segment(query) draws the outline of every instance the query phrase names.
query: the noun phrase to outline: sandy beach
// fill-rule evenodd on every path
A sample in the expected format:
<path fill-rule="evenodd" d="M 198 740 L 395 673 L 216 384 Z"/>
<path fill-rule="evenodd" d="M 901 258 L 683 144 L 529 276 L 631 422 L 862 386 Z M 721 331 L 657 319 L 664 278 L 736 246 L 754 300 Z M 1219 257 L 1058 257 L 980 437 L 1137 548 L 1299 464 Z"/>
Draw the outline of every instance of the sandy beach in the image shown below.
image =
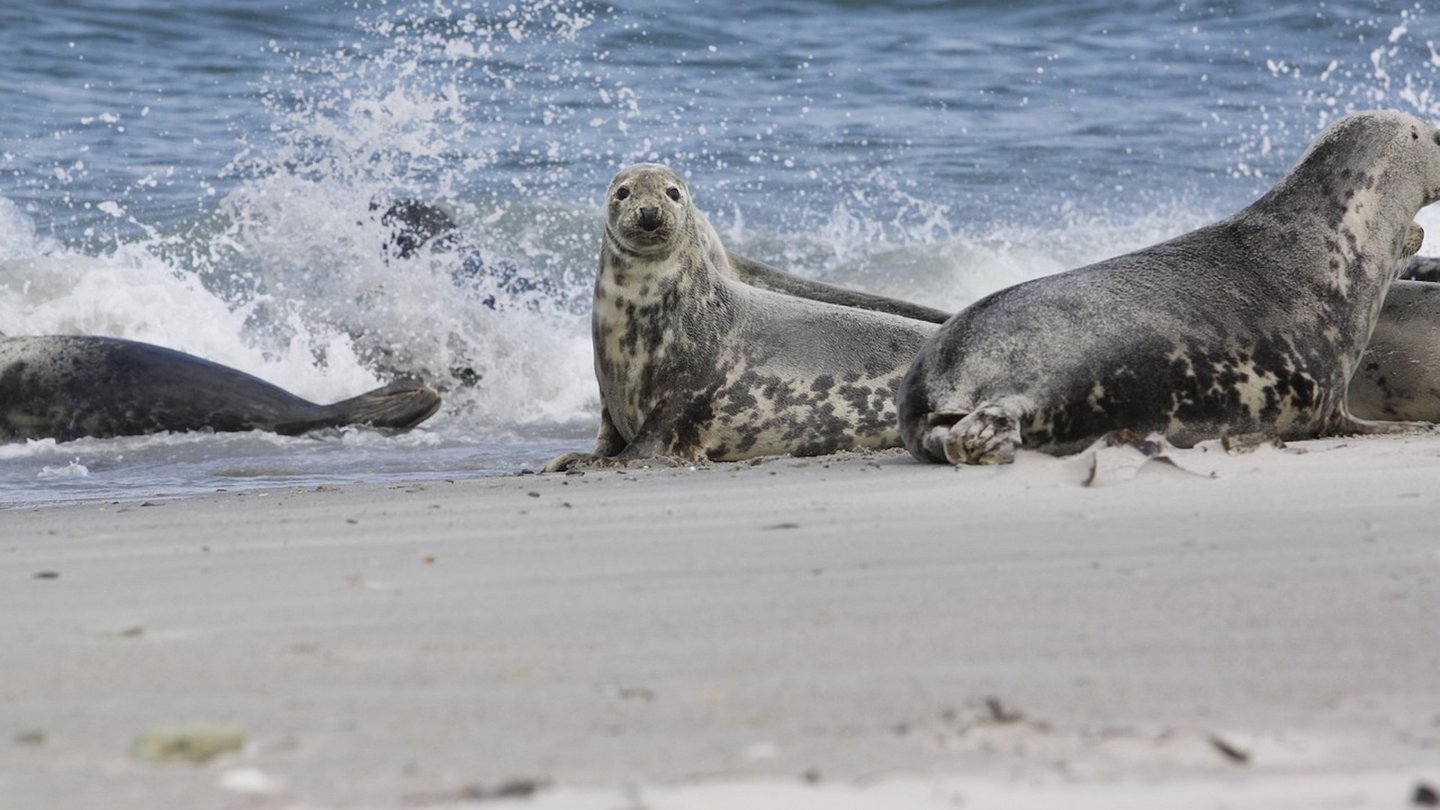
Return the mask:
<path fill-rule="evenodd" d="M 481 806 L 590 809 L 1007 807 L 1423 807 L 1440 781 L 1440 435 L 1314 441 L 1232 455 L 1210 445 L 1145 463 L 1124 447 L 1060 460 L 1025 452 L 1012 467 L 956 469 L 920 466 L 899 453 L 672 469 L 528 475 L 405 485 L 214 493 L 203 497 L 11 509 L 0 514 L 0 806 L 8 808 L 385 808 Z"/>

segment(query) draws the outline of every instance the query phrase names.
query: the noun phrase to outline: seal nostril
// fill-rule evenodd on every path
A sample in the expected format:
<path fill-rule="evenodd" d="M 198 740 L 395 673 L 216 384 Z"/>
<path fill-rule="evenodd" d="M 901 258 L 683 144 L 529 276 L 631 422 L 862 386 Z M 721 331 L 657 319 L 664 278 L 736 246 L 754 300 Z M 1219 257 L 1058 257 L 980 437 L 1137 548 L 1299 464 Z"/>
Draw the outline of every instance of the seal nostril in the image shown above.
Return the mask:
<path fill-rule="evenodd" d="M 640 209 L 638 223 L 643 230 L 650 231 L 654 231 L 660 227 L 661 221 L 658 207 L 648 207 Z"/>

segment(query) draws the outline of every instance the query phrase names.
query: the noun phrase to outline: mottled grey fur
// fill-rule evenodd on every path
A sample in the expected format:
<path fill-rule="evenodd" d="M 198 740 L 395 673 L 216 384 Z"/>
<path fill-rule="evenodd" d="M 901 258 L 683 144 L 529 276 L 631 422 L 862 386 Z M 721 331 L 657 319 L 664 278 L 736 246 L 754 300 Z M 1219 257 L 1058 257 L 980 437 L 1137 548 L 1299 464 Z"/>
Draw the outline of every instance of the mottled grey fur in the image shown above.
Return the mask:
<path fill-rule="evenodd" d="M 965 309 L 947 322 L 917 355 L 900 388 L 897 403 L 905 445 L 918 459 L 954 463 L 993 463 L 1011 460 L 1018 445 L 1059 453 L 1074 452 L 1114 428 L 1160 432 L 1182 447 L 1227 432 L 1263 432 L 1289 439 L 1348 433 L 1396 432 L 1415 425 L 1360 421 L 1349 415 L 1345 396 L 1405 250 L 1414 243 L 1413 216 L 1440 197 L 1440 131 L 1407 114 L 1375 112 L 1350 115 L 1323 131 L 1294 170 L 1261 199 L 1228 219 L 1134 253 L 1003 290 Z"/>
<path fill-rule="evenodd" d="M 612 463 L 655 458 L 729 460 L 784 453 L 802 455 L 899 445 L 892 397 L 906 363 L 936 326 L 883 312 L 783 295 L 743 282 L 713 228 L 692 204 L 685 182 L 665 166 L 641 164 L 619 172 L 607 191 L 607 218 L 594 296 L 592 324 L 596 371 L 602 402 L 601 425 L 594 453 L 570 453 L 551 462 L 548 469 L 563 469 L 577 463 Z"/>
<path fill-rule="evenodd" d="M 1440 257 L 1411 257 L 1406 263 L 1399 281 L 1393 282 L 1357 373 L 1351 378 L 1346 400 L 1352 417 L 1383 421 L 1417 421 L 1440 422 L 1440 283 L 1427 283 L 1440 281 Z M 951 316 L 942 311 L 901 301 L 846 290 L 805 279 L 731 253 L 730 257 L 736 268 L 745 264 L 766 269 L 765 277 L 739 276 L 749 283 L 801 297 L 905 315 L 925 322 L 942 323 Z M 1424 233 L 1415 225 L 1404 249 L 1408 253 L 1419 249 Z"/>
<path fill-rule="evenodd" d="M 1352 415 L 1362 419 L 1440 422 L 1440 284 L 1400 279 L 1392 284 L 1379 320 L 1349 389 L 1348 402 Z"/>
<path fill-rule="evenodd" d="M 188 430 L 241 431 L 257 429 L 287 434 L 351 424 L 368 424 L 389 428 L 409 428 L 427 419 L 439 408 L 440 398 L 433 390 L 414 383 L 396 383 L 339 403 L 319 406 L 245 373 L 194 356 L 148 344 L 119 339 L 85 336 L 0 337 L 0 441 L 49 438 L 66 441 L 86 436 L 105 437 Z"/>
<path fill-rule="evenodd" d="M 1392 284 L 1360 366 L 1348 385 L 1347 404 L 1353 417 L 1372 420 L 1440 422 L 1440 282 L 1440 257 L 1414 257 L 1408 261 L 1399 280 Z M 863 293 L 848 305 L 897 313 L 908 312 L 917 319 L 942 324 L 950 315 L 938 310 L 881 297 L 866 300 Z M 770 287 L 800 297 L 813 297 L 838 303 L 845 297 L 833 295 L 835 288 L 795 276 L 788 276 L 792 283 Z M 1421 234 L 1417 225 L 1405 250 L 1418 249 Z M 783 271 L 731 254 L 732 259 L 759 265 L 780 276 L 787 275 Z"/>

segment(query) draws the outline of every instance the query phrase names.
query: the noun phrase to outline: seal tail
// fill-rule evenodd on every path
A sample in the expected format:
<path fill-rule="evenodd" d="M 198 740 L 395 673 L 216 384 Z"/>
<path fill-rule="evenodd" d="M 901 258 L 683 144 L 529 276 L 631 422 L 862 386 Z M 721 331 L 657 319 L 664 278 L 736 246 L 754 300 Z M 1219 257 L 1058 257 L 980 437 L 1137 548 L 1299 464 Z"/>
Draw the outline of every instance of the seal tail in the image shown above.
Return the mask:
<path fill-rule="evenodd" d="M 296 434 L 319 428 L 358 424 L 368 424 L 374 427 L 405 430 L 413 427 L 429 418 L 437 412 L 441 403 L 441 396 L 431 388 L 412 381 L 399 381 L 349 399 L 319 407 L 320 412 L 311 419 L 276 426 L 277 433 Z"/>

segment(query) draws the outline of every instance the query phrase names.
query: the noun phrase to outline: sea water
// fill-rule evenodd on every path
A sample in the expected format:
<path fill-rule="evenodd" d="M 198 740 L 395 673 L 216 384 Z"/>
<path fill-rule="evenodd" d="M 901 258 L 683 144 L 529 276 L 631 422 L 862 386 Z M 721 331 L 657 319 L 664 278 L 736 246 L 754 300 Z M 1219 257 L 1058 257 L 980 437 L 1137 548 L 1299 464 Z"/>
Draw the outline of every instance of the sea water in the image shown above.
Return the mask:
<path fill-rule="evenodd" d="M 191 0 L 46 0 L 0 7 L 0 332 L 8 334 L 98 334 L 152 341 L 240 368 L 318 402 L 343 398 L 408 373 L 445 387 L 445 406 L 431 421 L 404 435 L 349 428 L 304 436 L 193 434 L 0 445 L 0 506 L 354 481 L 399 481 L 513 473 L 565 450 L 588 449 L 599 418 L 587 318 L 606 182 L 625 163 L 660 160 L 679 170 L 732 249 L 810 277 L 954 309 L 1007 285 L 1107 257 L 1180 233 L 1243 206 L 1283 175 L 1321 127 L 1352 109 L 1395 108 L 1440 121 L 1440 8 L 1398 0 L 970 2 L 868 0 L 575 2 L 571 0 Z M 512 267 L 536 286 L 512 295 L 460 254 L 425 251 L 403 260 L 389 251 L 376 208 L 406 197 L 444 208 L 490 267 Z M 1420 222 L 1440 235 L 1440 216 L 1423 213 Z"/>

